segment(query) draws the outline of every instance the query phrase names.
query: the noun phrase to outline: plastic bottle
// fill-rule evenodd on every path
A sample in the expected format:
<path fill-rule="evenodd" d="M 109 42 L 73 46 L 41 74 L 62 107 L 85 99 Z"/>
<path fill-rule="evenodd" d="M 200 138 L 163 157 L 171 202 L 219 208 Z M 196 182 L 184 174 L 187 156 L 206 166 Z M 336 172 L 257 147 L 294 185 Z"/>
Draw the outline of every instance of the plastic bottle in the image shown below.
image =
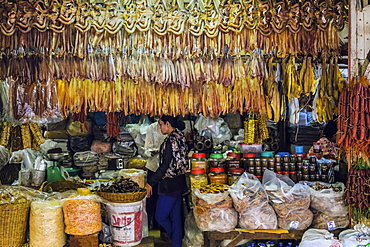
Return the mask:
<path fill-rule="evenodd" d="M 191 188 L 199 188 L 203 186 L 208 184 L 208 178 L 205 172 L 204 168 L 199 168 L 201 169 L 193 169 L 191 170 L 190 179 Z"/>
<path fill-rule="evenodd" d="M 207 163 L 206 154 L 204 153 L 194 153 L 192 156 L 191 161 L 190 159 L 191 165 L 191 169 L 199 169 L 203 168 L 205 171 L 206 172 L 208 171 L 208 167 Z"/>

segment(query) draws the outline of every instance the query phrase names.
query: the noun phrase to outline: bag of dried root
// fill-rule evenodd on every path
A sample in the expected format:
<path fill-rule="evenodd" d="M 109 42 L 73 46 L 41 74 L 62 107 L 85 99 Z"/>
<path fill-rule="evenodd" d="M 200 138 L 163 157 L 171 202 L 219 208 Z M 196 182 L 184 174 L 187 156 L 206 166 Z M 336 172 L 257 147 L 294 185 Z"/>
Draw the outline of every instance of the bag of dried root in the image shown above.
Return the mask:
<path fill-rule="evenodd" d="M 63 247 L 67 242 L 66 235 L 64 231 L 63 212 L 61 202 L 60 200 L 45 200 L 41 201 L 33 201 L 31 204 L 30 216 L 29 221 L 30 247 L 44 246 Z"/>
<path fill-rule="evenodd" d="M 212 231 L 227 232 L 231 231 L 236 227 L 238 219 L 236 210 L 232 206 L 232 200 L 227 190 L 229 186 L 218 184 L 210 184 L 200 188 L 194 188 L 192 191 L 192 198 L 194 206 L 194 214 L 197 225 L 201 231 Z"/>
<path fill-rule="evenodd" d="M 330 184 L 322 182 L 304 182 L 307 186 L 308 184 L 311 197 L 311 202 L 310 207 L 326 215 L 331 216 L 343 216 L 343 217 L 348 215 L 348 209 L 345 204 L 344 196 L 345 186 L 343 183 L 339 182 L 334 184 Z"/>
<path fill-rule="evenodd" d="M 334 236 L 335 235 L 326 230 L 318 229 L 309 229 L 303 234 L 301 243 L 300 243 L 299 247 L 313 247 L 311 246 L 320 247 L 340 247 L 347 246 L 342 244 L 341 241 L 337 240 Z"/>
<path fill-rule="evenodd" d="M 235 208 L 239 214 L 239 226 L 242 228 L 251 230 L 254 229 L 277 229 L 277 218 L 275 213 L 272 207 L 268 203 L 268 197 L 266 192 L 260 181 L 254 175 L 244 172 L 240 177 L 237 182 L 232 185 L 229 190 L 230 195 L 233 200 L 233 204 Z"/>
<path fill-rule="evenodd" d="M 308 228 L 311 224 L 313 220 L 313 213 L 309 210 L 301 210 L 297 211 L 293 211 L 289 214 L 284 216 L 278 216 L 278 224 L 279 228 L 290 230 L 291 229 L 300 230 L 304 230 Z"/>
<path fill-rule="evenodd" d="M 339 229 L 347 228 L 349 224 L 349 219 L 347 215 L 345 216 L 332 216 L 326 215 L 320 212 L 315 212 L 313 222 L 311 227 L 313 228 L 322 229 L 332 230 Z"/>
<path fill-rule="evenodd" d="M 370 245 L 370 228 L 365 225 L 364 223 L 355 225 L 353 229 L 348 229 L 343 231 L 339 234 L 339 238 L 343 243 L 344 247 L 349 247 L 366 246 Z"/>

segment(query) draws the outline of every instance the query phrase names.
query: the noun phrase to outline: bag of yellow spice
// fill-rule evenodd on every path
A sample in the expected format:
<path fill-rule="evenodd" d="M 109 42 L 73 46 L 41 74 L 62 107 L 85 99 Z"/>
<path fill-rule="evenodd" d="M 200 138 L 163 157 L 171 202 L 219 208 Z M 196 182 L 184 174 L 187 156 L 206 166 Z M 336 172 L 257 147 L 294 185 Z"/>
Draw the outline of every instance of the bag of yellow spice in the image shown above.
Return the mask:
<path fill-rule="evenodd" d="M 199 188 L 208 184 L 208 178 L 206 174 L 205 173 L 205 169 L 201 168 L 199 169 L 193 169 L 191 170 L 190 179 L 191 188 Z"/>

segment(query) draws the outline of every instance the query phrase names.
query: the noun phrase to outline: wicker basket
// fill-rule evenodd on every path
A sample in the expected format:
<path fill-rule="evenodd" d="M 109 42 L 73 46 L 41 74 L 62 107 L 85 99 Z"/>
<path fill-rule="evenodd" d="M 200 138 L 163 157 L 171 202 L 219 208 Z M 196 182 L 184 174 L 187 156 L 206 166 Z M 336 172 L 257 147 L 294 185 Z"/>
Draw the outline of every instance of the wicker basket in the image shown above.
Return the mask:
<path fill-rule="evenodd" d="M 97 194 L 103 198 L 111 202 L 120 203 L 128 203 L 140 201 L 145 198 L 146 194 L 146 190 L 141 192 L 123 193 L 112 193 L 97 191 Z"/>
<path fill-rule="evenodd" d="M 78 188 L 85 188 L 87 187 L 85 184 L 73 181 L 67 180 L 63 180 L 59 181 L 56 181 L 48 183 L 44 183 L 41 187 L 40 190 L 44 192 L 63 192 L 69 190 L 75 190 Z"/>
<path fill-rule="evenodd" d="M 0 204 L 0 247 L 18 247 L 25 243 L 25 238 L 27 225 L 29 216 L 30 202 L 24 202 L 26 203 L 6 204 Z"/>

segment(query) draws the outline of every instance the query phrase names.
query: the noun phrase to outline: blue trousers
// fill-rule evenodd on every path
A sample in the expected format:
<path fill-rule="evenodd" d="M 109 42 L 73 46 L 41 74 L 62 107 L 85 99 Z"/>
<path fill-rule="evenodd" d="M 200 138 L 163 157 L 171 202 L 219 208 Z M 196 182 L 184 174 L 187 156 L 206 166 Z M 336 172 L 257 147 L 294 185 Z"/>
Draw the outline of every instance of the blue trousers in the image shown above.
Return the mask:
<path fill-rule="evenodd" d="M 182 197 L 177 197 L 179 198 L 173 197 L 165 196 L 159 195 L 156 211 L 156 219 L 159 224 L 163 227 L 171 239 L 172 242 L 171 247 L 181 247 L 182 245 L 183 230 L 182 217 Z"/>

